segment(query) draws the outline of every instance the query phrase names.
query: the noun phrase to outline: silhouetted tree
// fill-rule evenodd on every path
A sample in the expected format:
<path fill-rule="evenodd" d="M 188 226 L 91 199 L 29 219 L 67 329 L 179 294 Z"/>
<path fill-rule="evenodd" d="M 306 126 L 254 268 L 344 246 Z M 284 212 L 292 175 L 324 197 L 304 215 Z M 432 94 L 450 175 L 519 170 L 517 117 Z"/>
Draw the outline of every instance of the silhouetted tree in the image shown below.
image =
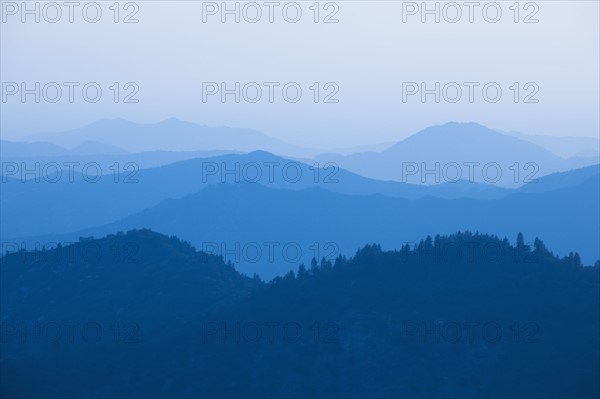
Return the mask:
<path fill-rule="evenodd" d="M 573 261 L 573 265 L 576 267 L 582 267 L 581 260 L 579 253 L 575 253 L 574 256 Z"/>
<path fill-rule="evenodd" d="M 524 237 L 522 233 L 520 231 L 517 236 L 517 242 L 516 240 L 517 249 L 520 249 L 525 247 Z"/>
<path fill-rule="evenodd" d="M 317 260 L 313 257 L 311 261 L 311 265 L 310 269 L 312 274 L 315 275 L 316 275 L 319 270 L 317 262 Z"/>
<path fill-rule="evenodd" d="M 303 263 L 299 265 L 298 272 L 297 274 L 298 278 L 303 278 L 307 277 L 307 271 L 305 266 Z"/>
<path fill-rule="evenodd" d="M 330 261 L 325 259 L 325 257 L 324 256 L 321 260 L 320 269 L 324 271 L 328 271 L 332 269 L 332 265 Z"/>

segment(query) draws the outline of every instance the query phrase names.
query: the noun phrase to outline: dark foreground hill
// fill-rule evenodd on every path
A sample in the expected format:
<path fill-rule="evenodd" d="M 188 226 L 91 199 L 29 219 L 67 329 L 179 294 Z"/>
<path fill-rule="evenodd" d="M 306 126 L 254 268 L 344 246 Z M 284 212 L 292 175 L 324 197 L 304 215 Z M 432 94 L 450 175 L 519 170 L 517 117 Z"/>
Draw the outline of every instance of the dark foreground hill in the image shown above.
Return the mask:
<path fill-rule="evenodd" d="M 362 248 L 352 259 L 338 258 L 335 262 L 315 261 L 267 284 L 241 276 L 220 258 L 204 254 L 177 239 L 146 230 L 108 236 L 99 240 L 84 240 L 70 247 L 35 253 L 13 253 L 0 259 L 2 346 L 0 365 L 2 397 L 303 397 L 473 397 L 597 397 L 599 393 L 599 267 L 582 267 L 576 254 L 560 259 L 552 255 L 538 239 L 530 248 L 519 237 L 516 246 L 492 236 L 465 233 L 423 240 L 415 247 L 385 253 L 377 244 Z"/>

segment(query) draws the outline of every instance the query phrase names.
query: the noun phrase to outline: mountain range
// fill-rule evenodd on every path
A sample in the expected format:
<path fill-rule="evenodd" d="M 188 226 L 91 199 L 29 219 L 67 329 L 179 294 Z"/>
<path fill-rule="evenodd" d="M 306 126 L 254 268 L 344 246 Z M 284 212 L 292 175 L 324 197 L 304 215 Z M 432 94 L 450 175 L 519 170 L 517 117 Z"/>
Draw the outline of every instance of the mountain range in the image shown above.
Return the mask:
<path fill-rule="evenodd" d="M 573 186 L 561 187 L 552 182 L 545 185 L 552 191 L 516 192 L 499 199 L 478 200 L 465 198 L 449 200 L 428 196 L 415 200 L 389 197 L 380 194 L 366 195 L 345 195 L 317 187 L 295 190 L 266 187 L 255 183 L 215 184 L 182 198 L 165 200 L 145 210 L 122 212 L 128 215 L 111 223 L 90 228 L 71 228 L 70 233 L 5 239 L 14 243 L 26 243 L 30 249 L 38 242 L 72 242 L 83 236 L 98 236 L 131 229 L 148 228 L 181 237 L 199 248 L 221 254 L 232 253 L 231 259 L 242 272 L 250 275 L 257 273 L 266 279 L 288 272 L 290 263 L 309 260 L 315 254 L 324 256 L 349 255 L 364 243 L 376 242 L 391 250 L 425 235 L 443 234 L 466 229 L 512 237 L 521 232 L 531 239 L 542 236 L 561 256 L 577 250 L 586 264 L 591 264 L 600 258 L 600 176 L 584 169 L 575 172 L 582 174 L 581 182 L 574 176 Z M 84 208 L 65 207 L 64 214 L 54 213 L 55 221 L 45 218 L 48 228 L 64 219 L 68 211 L 78 215 L 87 212 L 96 216 L 106 215 L 108 208 L 95 207 L 83 200 Z M 278 259 L 286 262 L 275 262 L 267 256 L 275 250 Z M 3 220 L 7 228 L 15 224 L 14 217 Z M 28 231 L 34 232 L 35 216 Z M 123 203 L 129 203 L 127 196 L 121 196 Z M 68 232 L 69 224 L 62 224 L 64 231 Z M 92 224 L 95 220 L 87 217 L 87 223 Z M 119 209 L 123 206 L 117 201 L 113 201 Z M 290 257 L 283 251 L 292 250 Z M 296 252 L 302 254 L 296 260 Z"/>
<path fill-rule="evenodd" d="M 154 124 L 136 123 L 120 118 L 115 119 L 103 119 L 77 129 L 55 133 L 39 133 L 27 137 L 32 141 L 48 141 L 67 147 L 76 146 L 86 141 L 95 141 L 119 147 L 133 153 L 137 152 L 162 151 L 205 151 L 222 150 L 246 152 L 258 150 L 264 150 L 272 152 L 298 156 L 307 155 L 306 151 L 300 148 L 271 137 L 252 129 L 223 127 L 212 127 L 199 125 L 172 118 Z"/>
<path fill-rule="evenodd" d="M 505 132 L 505 134 L 519 138 L 533 143 L 550 151 L 563 158 L 582 157 L 599 156 L 600 152 L 600 139 L 591 137 L 569 137 L 547 136 L 519 133 L 521 132 Z"/>
<path fill-rule="evenodd" d="M 516 191 L 490 185 L 462 181 L 431 186 L 368 179 L 339 168 L 334 164 L 307 164 L 278 157 L 265 152 L 255 152 L 248 154 L 229 154 L 216 157 L 191 159 L 159 167 L 139 170 L 133 169 L 114 175 L 112 169 L 104 169 L 98 180 L 75 173 L 71 177 L 65 169 L 59 179 L 42 178 L 37 181 L 4 176 L 0 184 L 2 188 L 0 229 L 2 236 L 11 238 L 54 233 L 61 234 L 110 223 L 159 204 L 163 200 L 181 198 L 194 193 L 210 184 L 248 182 L 272 187 L 298 190 L 313 187 L 320 187 L 331 191 L 349 195 L 367 195 L 378 194 L 409 199 L 415 199 L 430 196 L 447 199 L 471 198 L 480 199 L 502 198 Z M 565 173 L 563 177 L 547 176 L 517 189 L 524 192 L 540 192 L 573 186 L 598 173 L 598 167 L 593 166 Z"/>
<path fill-rule="evenodd" d="M 397 181 L 418 184 L 434 184 L 455 179 L 470 180 L 504 186 L 517 186 L 549 173 L 568 170 L 599 163 L 599 155 L 565 159 L 531 142 L 504 134 L 475 123 L 451 123 L 429 127 L 403 140 L 381 152 L 364 152 L 347 155 L 324 154 L 314 158 L 318 161 L 329 161 L 360 175 L 376 179 Z"/>
<path fill-rule="evenodd" d="M 1 142 L 0 251 L 0 397 L 73 397 L 182 398 L 283 397 L 414 398 L 599 397 L 599 383 L 600 161 L 587 140 L 556 140 L 496 131 L 474 123 L 452 123 L 430 127 L 398 142 L 328 154 L 289 145 L 250 129 L 213 128 L 170 119 L 157 124 L 137 124 L 120 119 L 101 121 L 74 131 L 34 136 L 31 142 Z"/>
<path fill-rule="evenodd" d="M 51 143 L 69 148 L 83 146 L 69 154 L 117 155 L 124 152 L 146 154 L 133 156 L 129 162 L 139 162 L 145 165 L 158 166 L 165 164 L 165 152 L 174 153 L 167 157 L 170 161 L 188 159 L 196 152 L 249 152 L 262 150 L 286 157 L 323 162 L 332 162 L 361 175 L 381 180 L 392 180 L 421 184 L 434 184 L 437 177 L 423 172 L 439 168 L 443 178 L 454 179 L 457 173 L 455 163 L 460 166 L 458 179 L 467 180 L 470 172 L 467 164 L 478 163 L 473 177 L 476 181 L 511 186 L 520 185 L 525 177 L 543 175 L 598 163 L 600 154 L 599 141 L 591 138 L 537 136 L 513 132 L 503 133 L 475 123 L 449 123 L 424 129 L 398 142 L 325 151 L 314 148 L 304 148 L 289 144 L 251 129 L 203 126 L 173 118 L 154 124 L 135 123 L 118 118 L 101 120 L 80 128 L 62 132 L 33 134 L 27 138 L 34 143 L 3 143 L 2 158 L 23 158 L 27 153 L 32 156 L 65 155 L 60 149 L 45 148 Z M 495 166 L 489 164 L 499 164 L 502 175 L 495 181 Z M 411 173 L 414 164 L 419 165 L 419 173 Z M 484 177 L 483 167 L 490 168 Z M 120 162 L 128 162 L 122 156 Z M 160 160 L 155 160 L 153 154 Z"/>
<path fill-rule="evenodd" d="M 17 142 L 0 140 L 0 156 L 5 160 L 15 158 L 34 158 L 38 159 L 44 157 L 86 156 L 111 155 L 123 155 L 128 152 L 115 146 L 92 141 L 84 141 L 73 148 L 68 149 L 49 142 Z"/>

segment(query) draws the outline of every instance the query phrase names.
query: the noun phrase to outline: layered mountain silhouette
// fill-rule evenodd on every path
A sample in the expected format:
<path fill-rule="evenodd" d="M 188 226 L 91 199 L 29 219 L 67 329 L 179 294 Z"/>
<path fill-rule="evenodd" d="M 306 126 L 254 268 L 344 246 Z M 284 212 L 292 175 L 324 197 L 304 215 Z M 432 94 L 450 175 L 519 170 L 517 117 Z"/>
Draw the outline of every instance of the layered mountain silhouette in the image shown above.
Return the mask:
<path fill-rule="evenodd" d="M 64 146 L 75 146 L 87 141 L 97 141 L 123 148 L 130 152 L 144 152 L 160 150 L 165 151 L 204 151 L 223 150 L 247 152 L 258 150 L 264 150 L 277 153 L 300 156 L 308 154 L 300 148 L 263 134 L 255 130 L 242 128 L 218 127 L 203 126 L 173 118 L 154 124 L 135 123 L 121 118 L 100 120 L 86 126 L 73 130 L 55 133 L 41 133 L 30 136 L 29 139 L 49 141 Z"/>
<path fill-rule="evenodd" d="M 114 118 L 66 132 L 39 134 L 27 142 L 1 142 L 0 253 L 0 397 L 249 397 L 381 397 L 465 397 L 469 398 L 560 397 L 597 398 L 600 394 L 600 304 L 600 162 L 590 140 L 548 138 L 499 132 L 475 123 L 452 123 L 431 127 L 398 142 L 319 154 L 315 149 L 297 147 L 250 129 L 202 126 L 174 119 L 145 125 Z"/>
<path fill-rule="evenodd" d="M 312 157 L 322 152 L 317 148 L 305 148 L 293 145 L 266 135 L 253 129 L 205 126 L 172 118 L 156 123 L 136 123 L 120 118 L 114 119 L 103 119 L 77 129 L 61 132 L 49 132 L 33 134 L 27 138 L 33 141 L 48 141 L 67 147 L 79 145 L 86 141 L 96 141 L 127 149 L 130 153 L 163 151 L 174 152 L 186 152 L 209 151 L 248 152 L 260 150 L 267 151 L 281 155 L 299 157 Z M 364 151 L 381 151 L 393 145 L 393 142 L 335 148 L 330 150 L 338 154 L 348 154 Z M 6 156 L 15 155 L 7 151 Z"/>
<path fill-rule="evenodd" d="M 469 180 L 506 186 L 517 186 L 525 179 L 599 163 L 598 148 L 594 148 L 595 139 L 576 139 L 526 135 L 521 133 L 503 133 L 475 123 L 463 123 L 451 122 L 443 125 L 429 127 L 399 142 L 371 146 L 372 150 L 365 150 L 369 146 L 334 150 L 329 153 L 318 155 L 315 159 L 320 162 L 335 162 L 340 166 L 365 177 L 419 184 L 433 184 L 445 179 Z M 109 146 L 106 153 L 114 154 L 110 147 L 121 147 L 131 153 L 148 152 L 143 158 L 149 166 L 157 166 L 161 164 L 150 155 L 156 151 L 181 152 L 185 154 L 172 154 L 171 159 L 187 159 L 194 151 L 213 151 L 248 152 L 262 150 L 285 156 L 309 158 L 319 154 L 319 150 L 294 146 L 251 129 L 203 126 L 173 118 L 154 124 L 141 124 L 118 118 L 101 120 L 81 128 L 63 132 L 34 134 L 28 139 L 49 142 L 66 147 L 79 146 L 86 142 L 103 143 Z M 437 175 L 425 172 L 439 168 Z M 6 150 L 4 156 L 18 156 Z M 414 165 L 418 165 L 418 173 L 412 173 Z M 460 167 L 458 178 L 455 164 Z M 498 167 L 502 175 L 496 178 Z M 159 158 L 165 154 L 155 153 Z"/>
<path fill-rule="evenodd" d="M 600 152 L 600 141 L 598 138 L 586 137 L 567 137 L 549 136 L 526 134 L 518 132 L 506 132 L 506 134 L 531 142 L 548 150 L 564 158 L 599 156 Z"/>
<path fill-rule="evenodd" d="M 248 274 L 257 273 L 267 279 L 286 272 L 290 262 L 305 261 L 316 254 L 322 256 L 349 255 L 365 242 L 376 242 L 389 249 L 395 248 L 429 234 L 444 234 L 463 229 L 476 230 L 511 237 L 521 231 L 529 237 L 543 236 L 549 245 L 561 255 L 578 250 L 584 261 L 589 265 L 600 258 L 600 183 L 597 174 L 573 186 L 546 192 L 516 193 L 503 198 L 492 200 L 459 199 L 447 200 L 432 197 L 410 200 L 379 195 L 358 196 L 341 194 L 318 188 L 299 190 L 277 189 L 250 183 L 212 185 L 196 193 L 183 198 L 166 200 L 151 208 L 124 218 L 116 222 L 63 235 L 56 234 L 7 240 L 11 242 L 28 243 L 30 249 L 37 242 L 73 241 L 82 236 L 101 236 L 114 231 L 138 228 L 147 228 L 178 236 L 201 248 L 226 255 L 231 252 L 230 260 L 234 261 L 242 271 Z M 284 267 L 268 258 L 271 251 L 284 263 Z M 301 257 L 296 257 L 297 248 L 301 253 Z M 286 256 L 292 246 L 292 255 Z"/>
<path fill-rule="evenodd" d="M 475 123 L 451 123 L 429 127 L 403 140 L 382 152 L 371 152 L 357 153 L 345 156 L 325 155 L 315 158 L 319 160 L 328 159 L 351 171 L 371 178 L 419 184 L 434 184 L 446 180 L 459 178 L 508 186 L 515 186 L 549 173 L 567 170 L 598 163 L 598 156 L 580 157 L 566 160 L 551 152 L 528 141 L 504 134 Z"/>
<path fill-rule="evenodd" d="M 35 182 L 35 174 L 29 174 L 29 180 L 23 181 L 22 165 L 17 164 L 12 175 L 2 177 L 2 215 L 0 227 L 4 237 L 10 237 L 51 233 L 62 233 L 111 222 L 155 205 L 168 198 L 181 198 L 211 184 L 219 183 L 254 182 L 273 187 L 283 187 L 295 190 L 317 186 L 345 194 L 382 194 L 413 199 L 429 195 L 445 198 L 473 197 L 478 198 L 494 198 L 506 194 L 507 190 L 491 186 L 466 182 L 444 184 L 433 187 L 372 180 L 354 174 L 338 168 L 335 164 L 307 164 L 274 156 L 265 152 L 248 153 L 182 161 L 157 168 L 138 170 L 135 165 L 119 164 L 124 173 L 114 174 L 114 165 L 108 164 L 101 167 L 99 177 L 96 168 L 91 168 L 86 175 L 79 172 L 71 174 L 66 167 L 62 168 L 60 176 L 39 177 Z M 40 198 L 44 198 L 44 206 L 40 206 Z M 48 171 L 57 171 L 54 167 Z"/>
<path fill-rule="evenodd" d="M 20 158 L 33 158 L 37 160 L 42 157 L 54 157 L 103 155 L 120 155 L 127 154 L 127 151 L 117 147 L 97 142 L 89 141 L 85 141 L 70 149 L 64 148 L 48 142 L 19 142 L 0 140 L 0 157 L 5 161 L 9 159 Z"/>
<path fill-rule="evenodd" d="M 313 187 L 321 187 L 330 191 L 352 195 L 365 195 L 378 194 L 409 199 L 416 199 L 431 196 L 448 199 L 468 198 L 485 199 L 503 198 L 514 191 L 489 185 L 464 181 L 428 186 L 368 179 L 341 169 L 332 163 L 317 163 L 312 165 L 274 156 L 265 152 L 254 152 L 249 154 L 233 154 L 216 157 L 186 160 L 161 167 L 138 170 L 120 165 L 126 172 L 114 175 L 114 167 L 102 168 L 100 176 L 96 179 L 95 168 L 87 176 L 80 173 L 70 174 L 67 169 L 62 170 L 62 175 L 22 182 L 19 169 L 10 177 L 2 176 L 2 186 L 0 229 L 4 238 L 11 238 L 53 233 L 62 234 L 109 223 L 154 206 L 167 199 L 181 198 L 194 193 L 210 184 L 221 183 L 251 182 L 271 187 L 296 190 Z M 550 184 L 543 183 L 551 176 L 541 178 L 535 183 L 531 183 L 518 190 L 545 191 L 573 186 L 598 173 L 598 166 L 567 172 L 556 183 Z"/>
<path fill-rule="evenodd" d="M 137 153 L 128 153 L 115 155 L 97 154 L 92 155 L 71 153 L 64 155 L 40 156 L 7 155 L 2 157 L 2 161 L 6 166 L 0 170 L 0 175 L 11 176 L 21 179 L 28 179 L 47 176 L 52 180 L 57 170 L 50 165 L 59 165 L 61 169 L 66 170 L 71 169 L 81 175 L 86 168 L 96 167 L 106 173 L 120 173 L 126 170 L 136 170 L 154 168 L 186 160 L 198 158 L 205 158 L 238 153 L 233 151 L 221 150 L 212 151 L 153 151 Z M 34 171 L 37 173 L 20 174 L 20 171 Z M 17 165 L 16 169 L 6 165 Z"/>
<path fill-rule="evenodd" d="M 597 299 L 600 292 L 598 267 L 581 267 L 577 254 L 558 259 L 540 239 L 528 247 L 520 234 L 515 245 L 496 237 L 468 232 L 417 240 L 416 246 L 385 252 L 378 244 L 363 246 L 350 258 L 339 257 L 332 262 L 315 260 L 268 284 L 242 276 L 220 258 L 199 251 L 178 239 L 142 229 L 43 251 L 12 253 L 0 259 L 0 314 L 2 322 L 1 397 L 179 397 L 384 397 L 465 397 L 470 398 L 541 397 L 568 397 L 593 398 L 600 394 L 599 373 L 600 306 Z M 480 251 L 456 258 L 420 256 L 429 253 L 444 253 L 448 247 L 496 247 L 499 255 L 493 263 Z M 100 249 L 92 258 L 90 248 Z"/>

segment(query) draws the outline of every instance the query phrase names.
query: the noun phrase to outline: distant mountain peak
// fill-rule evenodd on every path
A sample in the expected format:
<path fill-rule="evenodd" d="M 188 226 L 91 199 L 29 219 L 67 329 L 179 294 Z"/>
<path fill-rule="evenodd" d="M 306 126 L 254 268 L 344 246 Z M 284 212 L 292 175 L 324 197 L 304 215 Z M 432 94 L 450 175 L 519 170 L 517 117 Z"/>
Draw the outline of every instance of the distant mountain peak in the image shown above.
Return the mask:
<path fill-rule="evenodd" d="M 456 122 L 452 121 L 441 125 L 435 125 L 424 129 L 411 136 L 412 137 L 425 134 L 443 134 L 447 135 L 452 134 L 477 134 L 481 135 L 485 134 L 494 135 L 502 135 L 502 134 L 481 124 L 474 122 Z"/>
<path fill-rule="evenodd" d="M 248 153 L 248 155 L 253 156 L 261 157 L 276 158 L 280 158 L 278 157 L 272 153 L 264 150 L 255 150 L 257 151 L 252 151 Z"/>
<path fill-rule="evenodd" d="M 466 127 L 477 128 L 490 129 L 486 127 L 486 126 L 476 122 L 472 121 L 466 122 L 450 121 L 446 123 L 441 125 L 436 125 L 432 127 L 436 127 L 438 126 L 442 127 Z"/>
<path fill-rule="evenodd" d="M 196 125 L 191 122 L 182 120 L 174 117 L 170 117 L 170 118 L 165 119 L 157 123 L 157 125 Z M 197 126 L 201 126 L 203 125 L 199 125 Z"/>

